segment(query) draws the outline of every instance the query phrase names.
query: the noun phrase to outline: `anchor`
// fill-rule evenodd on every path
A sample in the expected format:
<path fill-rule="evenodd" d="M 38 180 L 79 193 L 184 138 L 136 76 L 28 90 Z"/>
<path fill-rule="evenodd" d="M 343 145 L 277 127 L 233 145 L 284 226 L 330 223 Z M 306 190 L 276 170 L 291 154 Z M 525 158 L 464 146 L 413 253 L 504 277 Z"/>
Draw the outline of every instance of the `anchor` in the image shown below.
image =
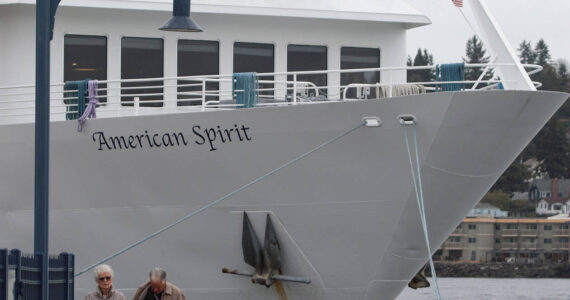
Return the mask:
<path fill-rule="evenodd" d="M 223 268 L 221 273 L 250 277 L 252 282 L 266 286 L 268 288 L 277 281 L 283 281 L 299 283 L 310 284 L 312 280 L 305 278 L 283 275 L 281 268 L 281 253 L 280 244 L 275 231 L 270 215 L 267 213 L 266 223 L 264 244 L 262 248 L 247 213 L 244 210 L 243 218 L 242 241 L 242 248 L 244 261 L 256 270 L 253 272 L 244 272 L 233 269 Z"/>
<path fill-rule="evenodd" d="M 408 287 L 415 289 L 422 288 L 426 288 L 430 287 L 430 284 L 426 277 L 425 272 L 425 270 L 427 265 L 428 264 L 424 265 L 412 279 L 408 284 Z"/>

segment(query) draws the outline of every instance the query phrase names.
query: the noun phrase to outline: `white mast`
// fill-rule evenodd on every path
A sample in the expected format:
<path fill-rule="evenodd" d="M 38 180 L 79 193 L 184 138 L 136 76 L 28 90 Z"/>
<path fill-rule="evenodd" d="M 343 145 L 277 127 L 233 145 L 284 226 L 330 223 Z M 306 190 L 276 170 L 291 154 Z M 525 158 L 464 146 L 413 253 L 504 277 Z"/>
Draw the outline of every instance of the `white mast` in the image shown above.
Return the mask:
<path fill-rule="evenodd" d="M 458 8 L 477 35 L 483 42 L 486 48 L 494 59 L 493 63 L 498 64 L 508 64 L 508 66 L 499 66 L 495 67 L 495 71 L 501 78 L 504 88 L 508 90 L 537 90 L 526 72 L 514 50 L 510 46 L 504 34 L 482 0 L 465 0 L 462 8 Z"/>

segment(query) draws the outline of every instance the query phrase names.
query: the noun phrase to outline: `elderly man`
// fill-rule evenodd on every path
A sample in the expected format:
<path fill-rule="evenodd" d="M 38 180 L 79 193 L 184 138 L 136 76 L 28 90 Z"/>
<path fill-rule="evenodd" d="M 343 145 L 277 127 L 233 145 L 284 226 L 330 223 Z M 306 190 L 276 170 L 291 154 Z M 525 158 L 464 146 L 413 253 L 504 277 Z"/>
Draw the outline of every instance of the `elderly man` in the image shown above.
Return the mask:
<path fill-rule="evenodd" d="M 184 300 L 186 299 L 184 295 L 180 289 L 174 285 L 166 281 L 166 273 L 163 269 L 157 268 L 153 268 L 149 274 L 149 281 L 139 287 L 133 299 L 134 300 Z"/>
<path fill-rule="evenodd" d="M 111 267 L 107 265 L 103 264 L 98 266 L 94 269 L 95 280 L 98 286 L 96 290 L 88 294 L 85 298 L 85 300 L 124 300 L 126 299 L 125 295 L 118 291 L 114 290 L 112 285 L 113 281 L 114 273 Z"/>

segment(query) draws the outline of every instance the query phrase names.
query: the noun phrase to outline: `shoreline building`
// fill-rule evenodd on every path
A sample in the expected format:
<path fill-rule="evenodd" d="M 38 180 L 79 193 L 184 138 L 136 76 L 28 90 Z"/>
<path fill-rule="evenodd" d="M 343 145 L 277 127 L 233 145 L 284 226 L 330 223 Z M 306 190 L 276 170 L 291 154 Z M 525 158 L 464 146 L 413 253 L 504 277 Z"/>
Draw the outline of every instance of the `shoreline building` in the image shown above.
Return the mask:
<path fill-rule="evenodd" d="M 485 217 L 465 218 L 450 235 L 434 255 L 434 259 L 439 261 L 462 262 L 503 262 L 542 263 L 569 262 L 570 217 L 566 217 L 549 219 L 541 218 L 501 218 Z"/>
<path fill-rule="evenodd" d="M 547 178 L 545 179 L 537 179 L 533 181 L 530 191 L 530 198 L 536 205 L 536 211 L 537 215 L 552 215 L 570 213 L 570 179 L 551 179 Z"/>

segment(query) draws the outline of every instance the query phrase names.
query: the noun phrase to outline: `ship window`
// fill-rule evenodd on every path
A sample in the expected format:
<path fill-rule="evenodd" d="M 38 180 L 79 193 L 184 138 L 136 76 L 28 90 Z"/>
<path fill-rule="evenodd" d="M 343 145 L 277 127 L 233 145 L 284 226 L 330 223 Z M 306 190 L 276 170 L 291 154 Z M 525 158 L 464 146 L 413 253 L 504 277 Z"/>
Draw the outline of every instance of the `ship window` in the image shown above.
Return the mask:
<path fill-rule="evenodd" d="M 72 81 L 89 79 L 102 80 L 107 80 L 107 38 L 103 36 L 73 35 L 65 35 L 64 40 L 64 81 Z M 98 99 L 101 102 L 106 102 L 106 98 L 102 97 Z M 100 84 L 98 88 L 106 88 L 106 84 Z M 101 91 L 98 95 L 102 96 L 106 95 L 105 91 Z"/>
<path fill-rule="evenodd" d="M 295 45 L 288 45 L 287 62 L 287 68 L 288 72 L 303 71 L 310 71 L 327 70 L 327 48 L 323 46 Z M 297 75 L 297 81 L 304 81 L 311 82 L 318 86 L 327 86 L 327 73 L 322 74 L 317 74 Z M 321 88 L 318 93 L 326 93 L 326 89 Z M 289 75 L 287 80 L 292 82 L 293 76 Z M 288 94 L 292 94 L 292 90 L 288 90 Z M 309 93 L 314 93 L 314 90 L 309 90 Z M 292 88 L 291 84 L 288 88 Z"/>
<path fill-rule="evenodd" d="M 234 45 L 234 56 L 233 69 L 235 73 L 249 72 L 266 73 L 274 73 L 274 45 L 270 44 L 236 42 Z M 272 89 L 274 84 L 261 83 L 259 85 L 259 89 Z M 260 76 L 259 80 L 274 80 L 274 76 Z M 274 91 L 262 91 L 258 94 L 265 95 L 273 95 Z"/>
<path fill-rule="evenodd" d="M 163 39 L 151 38 L 122 37 L 121 66 L 121 79 L 159 78 L 163 77 L 164 57 Z M 121 94 L 123 95 L 121 99 L 123 105 L 132 106 L 135 97 L 139 97 L 141 102 L 140 106 L 148 106 L 159 107 L 163 106 L 163 80 L 156 81 L 136 82 L 122 82 L 121 88 L 132 87 L 142 87 L 134 89 L 122 89 Z M 137 94 L 138 96 L 124 96 L 130 94 Z M 140 96 L 141 94 L 152 94 L 154 95 Z"/>
<path fill-rule="evenodd" d="M 380 49 L 372 48 L 341 47 L 341 69 L 380 68 Z M 380 72 L 373 72 L 368 72 L 346 73 L 341 74 L 341 85 L 347 85 L 351 83 L 361 83 L 374 84 L 380 82 Z M 353 98 L 357 95 L 355 89 L 350 89 L 347 93 L 347 97 Z M 375 89 L 371 89 L 371 99 L 376 97 Z"/>
<path fill-rule="evenodd" d="M 178 76 L 214 75 L 219 74 L 219 42 L 215 41 L 189 40 L 178 40 Z M 202 86 L 183 86 L 178 88 L 178 106 L 197 105 L 201 105 L 201 95 L 185 95 L 180 93 L 202 91 Z M 219 82 L 206 82 L 206 91 L 214 92 L 219 90 Z M 178 85 L 187 85 L 201 83 L 197 81 L 178 80 Z M 217 96 L 207 96 L 206 100 L 218 100 Z M 180 101 L 185 99 L 191 99 L 193 100 Z"/>

